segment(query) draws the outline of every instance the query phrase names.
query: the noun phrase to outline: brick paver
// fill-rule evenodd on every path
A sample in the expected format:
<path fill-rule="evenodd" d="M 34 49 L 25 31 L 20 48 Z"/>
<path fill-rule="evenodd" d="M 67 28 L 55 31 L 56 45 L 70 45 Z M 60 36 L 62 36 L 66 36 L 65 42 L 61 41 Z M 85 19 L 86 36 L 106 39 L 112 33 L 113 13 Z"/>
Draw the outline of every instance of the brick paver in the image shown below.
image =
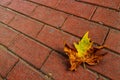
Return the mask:
<path fill-rule="evenodd" d="M 28 38 L 25 37 L 21 35 L 16 38 L 16 39 L 9 47 L 12 51 L 17 52 L 15 53 L 21 57 L 34 65 L 35 67 L 40 68 L 42 64 L 48 55 L 49 55 L 50 49 L 47 48 L 42 45 L 37 43 L 38 42 L 33 41 Z"/>
<path fill-rule="evenodd" d="M 111 30 L 108 36 L 105 44 L 108 45 L 109 48 L 115 51 L 120 53 L 120 39 L 119 34 L 120 36 L 120 31 L 114 30 L 111 29 Z"/>
<path fill-rule="evenodd" d="M 96 80 L 97 76 L 93 73 L 87 70 L 85 70 L 80 66 L 78 70 L 79 71 L 73 72 L 71 72 L 67 70 L 67 66 L 68 67 L 66 63 L 66 61 L 64 57 L 55 52 L 52 52 L 52 53 L 44 65 L 43 64 L 42 71 L 43 71 L 47 73 L 47 74 L 51 74 L 52 77 L 56 80 L 60 80 L 64 79 L 65 80 L 83 80 L 81 79 L 88 80 Z M 52 66 L 51 64 L 52 62 Z"/>
<path fill-rule="evenodd" d="M 36 7 L 36 5 L 32 3 L 30 3 L 24 0 L 12 0 L 10 5 L 7 6 L 19 12 L 26 14 L 31 14 L 32 12 Z"/>
<path fill-rule="evenodd" d="M 95 13 L 92 19 L 92 20 L 102 23 L 106 25 L 111 26 L 115 28 L 120 29 L 120 25 L 119 27 L 120 23 L 120 13 L 118 12 L 113 11 L 113 10 L 102 8 L 98 8 Z"/>
<path fill-rule="evenodd" d="M 22 16 L 18 16 L 20 15 L 16 16 L 9 24 L 10 27 L 11 25 L 11 27 L 16 29 L 17 30 L 29 35 L 29 36 L 36 37 L 36 36 L 42 28 L 43 26 L 43 24 L 35 21 Z"/>
<path fill-rule="evenodd" d="M 71 33 L 80 37 L 82 37 L 84 33 L 85 34 L 88 30 L 90 33 L 90 35 L 91 39 L 97 43 L 102 44 L 104 40 L 104 38 L 105 38 L 108 31 L 108 28 L 104 27 L 104 26 L 93 23 L 86 20 L 71 16 L 66 20 L 66 21 L 63 26 L 62 29 L 66 31 Z"/>
<path fill-rule="evenodd" d="M 120 41 L 120 0 L 0 0 L 0 80 L 42 80 L 119 80 L 120 78 Z M 98 65 L 94 66 L 89 66 L 87 65 L 85 69 L 80 65 L 75 72 L 68 71 L 68 67 L 67 58 L 63 50 L 64 44 L 66 42 L 72 45 L 72 43 L 79 40 L 88 30 L 90 37 L 97 45 L 105 45 L 107 46 L 101 53 L 107 52 L 108 53 Z"/>
<path fill-rule="evenodd" d="M 61 26 L 64 22 L 67 16 L 67 14 L 61 12 L 48 8 L 47 8 L 43 6 L 39 6 L 39 8 L 38 6 L 32 14 L 33 17 L 41 21 L 46 23 L 57 27 L 61 27 Z M 54 16 L 54 17 L 53 18 L 53 16 Z"/>
<path fill-rule="evenodd" d="M 1 7 L 0 8 L 0 21 L 5 22 L 3 23 L 8 23 L 14 18 L 15 14 L 9 11 L 8 10 Z"/>
<path fill-rule="evenodd" d="M 119 9 L 120 5 L 118 4 L 120 4 L 120 0 L 110 0 L 112 1 L 106 0 L 79 0 L 77 1 L 82 1 L 90 3 L 97 5 L 103 6 L 106 7 L 115 9 Z"/>
<path fill-rule="evenodd" d="M 9 80 L 44 80 L 40 74 L 40 73 L 37 72 L 31 68 L 27 65 L 21 62 L 19 62 L 13 69 L 9 74 L 7 78 Z"/>
<path fill-rule="evenodd" d="M 1 24 L 0 25 L 0 43 L 2 43 L 2 44 L 7 46 L 12 42 L 10 41 L 14 40 L 18 33 L 6 27 L 5 25 Z"/>
<path fill-rule="evenodd" d="M 0 80 L 4 80 L 1 78 L 0 76 Z"/>
<path fill-rule="evenodd" d="M 57 6 L 61 1 L 62 0 L 29 0 L 35 2 L 36 2 L 36 3 L 48 6 L 53 7 L 53 8 Z"/>
<path fill-rule="evenodd" d="M 12 0 L 0 0 L 0 4 L 3 5 L 9 5 L 10 4 Z"/>
<path fill-rule="evenodd" d="M 14 63 L 15 65 L 18 60 L 15 56 L 11 55 L 9 51 L 8 53 L 8 51 L 4 49 L 5 48 L 0 45 L 0 75 L 4 76 L 2 77 L 6 77 L 6 76 L 11 69 L 14 65 Z"/>
<path fill-rule="evenodd" d="M 74 41 L 75 41 L 79 40 L 75 37 L 68 34 L 64 32 L 59 31 L 59 30 L 46 25 L 42 30 L 38 36 L 37 39 L 47 45 L 55 49 L 56 50 L 63 52 L 64 42 L 66 42 L 70 44 Z"/>
<path fill-rule="evenodd" d="M 119 60 L 120 62 L 120 56 L 117 55 L 111 52 L 107 51 L 104 51 L 109 53 L 104 57 L 103 61 L 101 61 L 98 65 L 94 66 L 90 66 L 88 67 L 108 77 L 114 80 L 120 79 L 120 75 L 119 77 L 120 71 L 119 72 L 120 67 Z M 110 67 L 110 65 L 111 65 L 111 66 Z M 113 73 L 114 73 L 114 74 L 113 75 Z"/>
<path fill-rule="evenodd" d="M 82 17 L 88 18 L 89 19 L 93 13 L 96 7 L 97 6 L 94 6 L 87 4 L 77 2 L 74 0 L 62 0 L 56 8 L 66 12 L 72 14 Z"/>

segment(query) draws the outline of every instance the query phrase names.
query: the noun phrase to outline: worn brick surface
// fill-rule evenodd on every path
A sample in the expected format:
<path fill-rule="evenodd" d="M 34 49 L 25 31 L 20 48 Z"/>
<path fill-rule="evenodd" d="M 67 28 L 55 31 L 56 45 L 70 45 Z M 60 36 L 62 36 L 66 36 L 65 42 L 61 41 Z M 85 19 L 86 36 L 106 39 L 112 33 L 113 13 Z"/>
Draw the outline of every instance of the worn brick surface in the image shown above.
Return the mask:
<path fill-rule="evenodd" d="M 120 76 L 120 63 L 119 65 L 120 60 L 120 56 L 115 54 L 115 53 L 110 52 L 106 50 L 104 51 L 103 52 L 107 52 L 108 54 L 106 56 L 105 55 L 103 59 L 98 65 L 94 66 L 90 66 L 88 67 L 108 77 L 112 79 L 113 80 L 119 80 L 120 78 L 119 74 Z M 102 52 L 101 52 L 101 53 L 102 53 Z"/>
<path fill-rule="evenodd" d="M 115 51 L 120 53 L 120 35 L 119 37 L 120 33 L 120 32 L 116 30 L 111 30 L 107 38 L 106 43 L 105 43 L 108 47 L 109 48 Z"/>
<path fill-rule="evenodd" d="M 15 14 L 11 12 L 7 9 L 5 9 L 1 7 L 0 8 L 0 21 L 6 23 L 7 23 L 11 21 L 15 15 Z"/>
<path fill-rule="evenodd" d="M 57 6 L 61 1 L 62 0 L 29 0 L 40 4 L 42 4 L 50 7 L 54 7 L 53 8 Z"/>
<path fill-rule="evenodd" d="M 4 80 L 1 78 L 0 76 L 0 80 Z"/>
<path fill-rule="evenodd" d="M 18 55 L 24 59 L 25 60 L 34 65 L 35 67 L 40 68 L 42 64 L 48 55 L 50 51 L 51 50 L 47 48 L 42 45 L 40 45 L 34 41 L 30 40 L 30 39 L 25 37 L 21 35 L 19 36 L 18 36 L 16 40 L 11 44 L 9 48 L 13 51 Z"/>
<path fill-rule="evenodd" d="M 19 62 L 13 69 L 9 74 L 7 78 L 7 80 L 44 80 L 41 76 L 39 72 L 38 74 L 38 72 L 34 70 L 26 64 L 21 62 Z"/>
<path fill-rule="evenodd" d="M 66 12 L 76 15 L 81 17 L 88 18 L 89 19 L 93 13 L 96 7 L 91 5 L 77 2 L 74 0 L 62 0 L 57 7 L 57 9 L 59 9 Z"/>
<path fill-rule="evenodd" d="M 0 0 L 0 4 L 5 6 L 10 4 L 12 0 Z"/>
<path fill-rule="evenodd" d="M 99 76 L 98 80 L 110 80 L 104 77 L 99 75 Z"/>
<path fill-rule="evenodd" d="M 120 0 L 0 0 L 0 45 L 4 45 L 0 49 L 0 77 L 9 80 L 52 80 L 90 80 L 119 80 L 120 70 L 120 54 L 119 56 L 120 50 L 120 36 L 119 38 L 120 32 L 120 14 L 119 10 L 120 6 Z M 63 50 L 65 42 L 73 47 L 73 42 L 78 41 L 88 30 L 90 39 L 99 45 L 103 45 L 103 44 L 107 46 L 107 50 L 105 49 L 99 53 L 108 52 L 108 54 L 102 59 L 98 65 L 94 66 L 90 66 L 86 65 L 88 69 L 84 69 L 80 66 L 78 67 L 76 73 L 68 70 L 69 64 L 68 66 L 67 58 L 59 54 L 64 54 Z M 19 59 L 21 61 L 14 65 Z M 61 53 L 54 52 L 56 51 Z M 44 73 L 44 75 L 40 73 Z M 8 48 L 8 50 L 5 49 Z"/>
<path fill-rule="evenodd" d="M 52 52 L 52 53 L 44 65 L 43 64 L 42 71 L 43 71 L 47 73 L 47 74 L 51 74 L 52 77 L 56 80 L 63 80 L 61 79 L 68 80 L 84 80 L 82 79 L 87 80 L 96 80 L 96 75 L 92 73 L 87 70 L 85 70 L 80 66 L 76 72 L 71 72 L 67 70 L 68 68 L 68 67 L 65 62 L 66 62 L 66 59 L 57 53 L 56 52 Z M 52 66 L 51 64 L 52 62 Z"/>
<path fill-rule="evenodd" d="M 0 44 L 0 75 L 3 75 L 1 76 L 6 77 L 7 74 L 18 60 L 17 58 L 10 54 L 7 50 L 3 49 L 3 46 L 2 48 Z"/>
<path fill-rule="evenodd" d="M 9 25 L 14 28 L 24 33 L 33 37 L 35 37 L 41 29 L 43 26 L 43 24 L 41 23 L 39 23 L 33 20 L 29 19 L 26 17 L 21 16 L 17 16 L 13 19 L 15 20 L 12 20 L 12 21 Z"/>
<path fill-rule="evenodd" d="M 42 30 L 38 36 L 37 39 L 47 45 L 55 49 L 56 50 L 62 51 L 63 53 L 64 42 L 66 42 L 70 44 L 74 41 L 78 40 L 78 39 L 74 37 L 63 32 L 51 27 L 46 25 Z"/>
<path fill-rule="evenodd" d="M 115 12 L 115 11 L 103 8 L 98 8 L 93 17 L 92 20 L 99 22 L 103 22 L 101 23 L 111 26 L 115 28 L 120 29 L 120 13 L 119 12 Z"/>
<path fill-rule="evenodd" d="M 84 36 L 82 35 L 84 34 L 88 31 L 89 31 L 90 37 L 92 40 L 100 44 L 102 44 L 107 33 L 108 29 L 101 25 L 96 24 L 82 19 L 76 17 L 70 16 L 66 21 L 63 26 L 62 29 L 66 31 L 71 33 L 80 37 Z"/>
<path fill-rule="evenodd" d="M 28 14 L 33 13 L 31 12 L 35 9 L 36 5 L 32 3 L 30 3 L 24 0 L 12 0 L 11 4 L 9 5 L 8 6 L 8 7 L 13 9 L 17 11 L 25 14 Z"/>
<path fill-rule="evenodd" d="M 80 1 L 84 1 L 89 3 L 93 3 L 94 4 L 103 6 L 116 9 L 119 9 L 120 0 L 77 0 Z"/>
<path fill-rule="evenodd" d="M 63 24 L 67 16 L 67 14 L 60 12 L 57 11 L 49 8 L 47 8 L 43 6 L 39 6 L 39 8 L 38 6 L 34 12 L 33 12 L 32 16 L 37 19 L 46 23 L 54 26 L 59 27 Z"/>
<path fill-rule="evenodd" d="M 17 33 L 6 27 L 5 25 L 1 24 L 0 25 L 0 43 L 4 44 L 4 45 L 8 46 L 11 41 L 17 36 Z"/>

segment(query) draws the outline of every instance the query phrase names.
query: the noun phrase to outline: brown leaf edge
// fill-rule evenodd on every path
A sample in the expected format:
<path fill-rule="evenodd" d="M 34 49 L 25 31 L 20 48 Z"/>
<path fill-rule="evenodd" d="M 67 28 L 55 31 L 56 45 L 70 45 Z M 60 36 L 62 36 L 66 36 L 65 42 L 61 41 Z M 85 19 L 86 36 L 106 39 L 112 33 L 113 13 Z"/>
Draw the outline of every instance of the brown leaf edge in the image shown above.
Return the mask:
<path fill-rule="evenodd" d="M 106 46 L 93 47 L 88 51 L 87 52 L 85 56 L 84 57 L 84 58 L 77 57 L 76 53 L 77 55 L 77 50 L 73 48 L 72 48 L 67 44 L 65 42 L 64 47 L 64 51 L 69 58 L 70 67 L 69 70 L 72 71 L 76 71 L 76 68 L 82 63 L 87 63 L 89 65 L 94 65 L 98 64 L 103 57 L 104 56 L 108 53 L 104 53 L 99 55 L 95 54 Z"/>

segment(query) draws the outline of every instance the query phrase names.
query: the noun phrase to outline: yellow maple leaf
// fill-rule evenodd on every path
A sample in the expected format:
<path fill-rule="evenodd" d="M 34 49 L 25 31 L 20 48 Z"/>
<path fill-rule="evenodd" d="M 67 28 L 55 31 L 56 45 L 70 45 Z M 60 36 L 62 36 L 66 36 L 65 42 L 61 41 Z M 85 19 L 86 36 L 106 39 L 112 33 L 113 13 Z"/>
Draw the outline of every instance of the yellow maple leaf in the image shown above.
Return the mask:
<path fill-rule="evenodd" d="M 98 62 L 99 64 L 99 62 L 106 53 L 99 55 L 94 54 L 105 46 L 93 47 L 93 42 L 90 41 L 90 38 L 88 38 L 88 31 L 83 37 L 81 40 L 80 42 L 79 40 L 78 44 L 76 43 L 74 43 L 74 47 L 76 47 L 74 49 L 70 47 L 65 43 L 64 50 L 66 54 L 67 54 L 69 58 L 69 62 L 71 66 L 70 69 L 71 71 L 76 70 L 77 66 L 78 66 L 82 63 L 86 63 L 90 65 L 96 65 Z"/>
<path fill-rule="evenodd" d="M 76 48 L 78 53 L 77 54 L 78 57 L 84 57 L 85 53 L 92 47 L 93 43 L 93 42 L 90 41 L 90 38 L 88 38 L 88 33 L 90 32 L 87 32 L 83 37 L 79 43 L 77 44 L 78 43 L 74 43 L 75 48 Z"/>

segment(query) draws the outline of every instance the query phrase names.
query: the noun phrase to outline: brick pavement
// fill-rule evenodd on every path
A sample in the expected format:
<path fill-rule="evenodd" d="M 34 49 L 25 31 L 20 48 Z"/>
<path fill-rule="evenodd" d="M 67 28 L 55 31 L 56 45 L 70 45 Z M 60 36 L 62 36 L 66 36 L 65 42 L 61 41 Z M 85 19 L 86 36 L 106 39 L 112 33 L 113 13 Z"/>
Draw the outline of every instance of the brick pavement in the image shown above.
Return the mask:
<path fill-rule="evenodd" d="M 0 80 L 119 80 L 120 78 L 120 0 L 0 0 Z M 85 70 L 81 65 L 76 72 L 71 72 L 67 70 L 68 66 L 67 65 L 67 59 L 63 51 L 64 43 L 65 41 L 71 44 L 75 41 L 78 41 L 83 35 L 86 31 L 90 31 L 90 36 L 93 41 L 98 45 L 107 45 L 107 48 L 104 48 L 103 52 L 109 52 L 104 58 L 98 65 L 94 66 L 88 66 Z"/>

